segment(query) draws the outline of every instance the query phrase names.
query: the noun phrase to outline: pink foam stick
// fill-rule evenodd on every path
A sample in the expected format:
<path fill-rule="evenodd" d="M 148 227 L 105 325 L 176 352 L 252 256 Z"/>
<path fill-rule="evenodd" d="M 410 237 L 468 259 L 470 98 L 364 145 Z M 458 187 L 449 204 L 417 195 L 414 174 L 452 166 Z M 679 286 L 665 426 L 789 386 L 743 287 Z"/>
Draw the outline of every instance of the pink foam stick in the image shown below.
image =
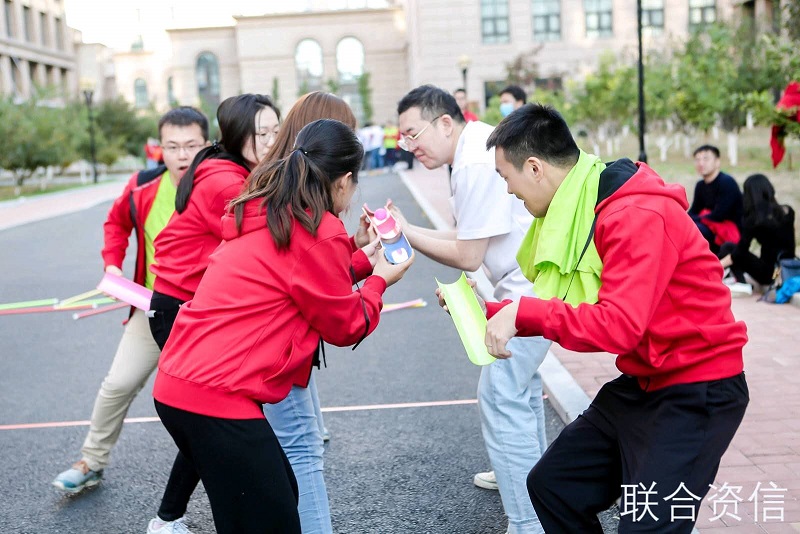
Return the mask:
<path fill-rule="evenodd" d="M 120 302 L 111 305 L 105 306 L 101 308 L 95 309 L 73 314 L 73 319 L 76 320 L 87 317 L 127 307 L 130 305 L 125 302 Z"/>
<path fill-rule="evenodd" d="M 120 276 L 110 273 L 106 273 L 96 288 L 107 294 L 146 312 L 150 309 L 150 303 L 152 296 L 152 291 L 132 281 Z"/>

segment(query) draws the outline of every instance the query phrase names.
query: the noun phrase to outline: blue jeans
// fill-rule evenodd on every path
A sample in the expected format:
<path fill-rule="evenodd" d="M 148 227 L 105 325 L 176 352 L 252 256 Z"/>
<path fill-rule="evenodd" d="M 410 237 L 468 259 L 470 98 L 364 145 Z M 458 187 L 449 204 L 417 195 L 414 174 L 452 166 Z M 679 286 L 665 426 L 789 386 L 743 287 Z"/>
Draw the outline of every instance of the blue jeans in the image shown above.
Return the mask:
<path fill-rule="evenodd" d="M 526 483 L 527 475 L 542 455 L 547 446 L 541 380 L 538 370 L 548 351 L 551 342 L 540 337 L 528 338 L 519 337 L 510 339 L 507 348 L 512 354 L 511 358 L 496 361 L 482 368 L 478 389 L 478 405 L 481 418 L 481 427 L 489 458 L 496 477 L 504 509 L 509 519 L 509 534 L 543 533 L 543 531 L 529 498 Z"/>
<path fill-rule="evenodd" d="M 314 374 L 312 374 L 307 388 L 293 386 L 287 398 L 277 404 L 264 404 L 264 413 L 290 462 L 296 479 L 299 491 L 299 499 L 298 508 L 303 534 L 332 534 L 332 529 L 328 497 L 323 474 L 323 442 L 313 400 L 317 396 Z"/>

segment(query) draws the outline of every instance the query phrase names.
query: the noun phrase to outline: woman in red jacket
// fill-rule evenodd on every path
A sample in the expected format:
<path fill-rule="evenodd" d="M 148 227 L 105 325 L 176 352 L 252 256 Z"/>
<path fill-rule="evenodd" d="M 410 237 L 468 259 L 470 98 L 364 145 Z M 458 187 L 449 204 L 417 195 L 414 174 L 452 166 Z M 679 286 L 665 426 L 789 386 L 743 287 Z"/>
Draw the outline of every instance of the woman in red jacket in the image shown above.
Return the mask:
<path fill-rule="evenodd" d="M 390 265 L 381 253 L 374 254 L 374 270 L 360 289 L 352 290 L 351 243 L 338 214 L 350 205 L 364 151 L 352 130 L 338 121 L 326 119 L 311 123 L 301 130 L 291 155 L 272 163 L 257 184 L 233 202 L 235 214 L 223 218 L 223 242 L 214 254 L 193 300 L 182 307 L 161 358 L 154 391 L 156 409 L 177 446 L 199 473 L 209 497 L 218 533 L 300 533 L 296 484 L 291 468 L 262 410 L 261 404 L 279 402 L 294 384 L 305 386 L 320 339 L 339 346 L 357 343 L 377 327 L 384 289 L 401 278 L 414 259 L 399 265 Z"/>
<path fill-rule="evenodd" d="M 155 240 L 155 260 L 150 270 L 156 275 L 150 309 L 148 313 L 151 332 L 160 349 L 164 348 L 180 305 L 192 298 L 208 265 L 209 257 L 222 240 L 221 218 L 226 212 L 227 204 L 241 192 L 247 176 L 274 143 L 275 135 L 279 126 L 280 112 L 267 95 L 245 94 L 223 100 L 217 111 L 221 140 L 198 152 L 178 184 L 175 203 L 176 209 L 169 222 Z M 197 484 L 197 476 L 180 452 L 176 457 L 157 516 L 148 523 L 148 534 L 168 534 L 178 529 L 185 530 L 185 525 L 179 525 L 186 511 L 187 504 Z"/>

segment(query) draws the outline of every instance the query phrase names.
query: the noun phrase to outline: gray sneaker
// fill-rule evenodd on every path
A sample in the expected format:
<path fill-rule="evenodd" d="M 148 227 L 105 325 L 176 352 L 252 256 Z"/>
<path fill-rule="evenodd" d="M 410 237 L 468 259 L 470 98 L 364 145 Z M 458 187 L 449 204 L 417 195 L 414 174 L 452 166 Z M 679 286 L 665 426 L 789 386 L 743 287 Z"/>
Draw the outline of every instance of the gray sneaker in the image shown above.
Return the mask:
<path fill-rule="evenodd" d="M 61 473 L 53 480 L 52 484 L 60 490 L 70 493 L 78 493 L 87 488 L 99 484 L 102 479 L 103 474 L 103 470 L 95 471 L 90 469 L 84 460 L 80 460 L 69 469 Z"/>

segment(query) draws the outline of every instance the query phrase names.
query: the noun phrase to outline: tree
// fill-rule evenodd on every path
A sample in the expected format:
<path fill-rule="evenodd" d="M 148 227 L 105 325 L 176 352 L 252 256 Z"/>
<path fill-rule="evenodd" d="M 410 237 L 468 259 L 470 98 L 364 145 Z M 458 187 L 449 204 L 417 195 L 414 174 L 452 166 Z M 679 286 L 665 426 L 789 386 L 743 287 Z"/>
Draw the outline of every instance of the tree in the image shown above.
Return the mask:
<path fill-rule="evenodd" d="M 662 55 L 653 53 L 648 57 L 645 66 L 645 94 L 647 127 L 648 131 L 654 134 L 659 151 L 660 161 L 666 161 L 668 149 L 672 146 L 674 141 L 671 135 L 673 128 L 673 120 L 674 114 L 670 99 L 675 90 L 674 82 L 672 76 L 672 64 L 669 59 Z"/>
<path fill-rule="evenodd" d="M 359 93 L 361 101 L 363 113 L 363 120 L 365 123 L 371 121 L 374 113 L 372 102 L 372 89 L 370 86 L 370 78 L 371 76 L 369 72 L 365 72 L 357 78 L 358 93 Z"/>
<path fill-rule="evenodd" d="M 528 51 L 521 53 L 514 58 L 511 62 L 506 64 L 506 70 L 507 74 L 506 79 L 507 83 L 520 86 L 528 93 L 532 93 L 536 86 L 536 81 L 540 78 L 539 71 L 539 66 L 537 56 L 541 50 L 543 45 L 540 45 Z"/>
<path fill-rule="evenodd" d="M 98 130 L 102 131 L 105 138 L 111 142 L 120 141 L 125 153 L 136 156 L 143 156 L 143 148 L 148 138 L 158 136 L 158 114 L 152 109 L 139 112 L 129 103 L 121 97 L 113 100 L 106 100 L 97 105 L 95 111 L 95 123 Z"/>

